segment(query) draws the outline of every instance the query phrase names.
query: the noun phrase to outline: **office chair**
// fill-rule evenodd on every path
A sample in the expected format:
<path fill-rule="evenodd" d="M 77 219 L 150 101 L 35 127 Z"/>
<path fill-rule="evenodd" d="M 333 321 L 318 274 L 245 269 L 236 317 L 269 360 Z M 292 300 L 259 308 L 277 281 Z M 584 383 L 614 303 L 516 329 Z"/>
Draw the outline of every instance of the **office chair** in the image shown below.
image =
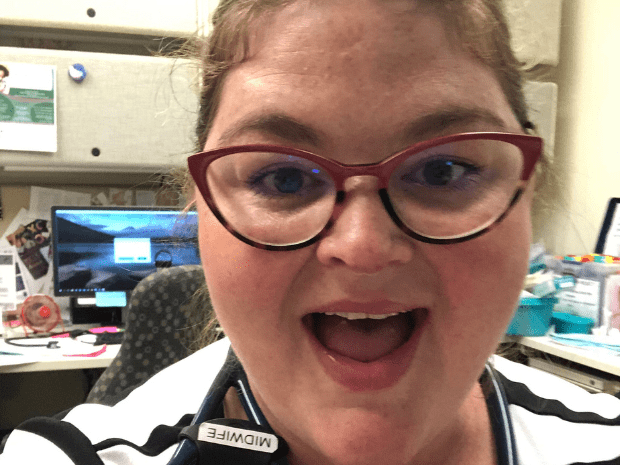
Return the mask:
<path fill-rule="evenodd" d="M 136 387 L 167 366 L 183 358 L 208 343 L 208 339 L 202 333 L 206 323 L 211 317 L 213 310 L 204 285 L 204 275 L 200 265 L 185 265 L 171 268 L 163 268 L 142 280 L 133 291 L 123 316 L 125 327 L 124 338 L 118 354 L 96 382 L 87 397 L 86 402 L 113 405 L 124 398 Z"/>

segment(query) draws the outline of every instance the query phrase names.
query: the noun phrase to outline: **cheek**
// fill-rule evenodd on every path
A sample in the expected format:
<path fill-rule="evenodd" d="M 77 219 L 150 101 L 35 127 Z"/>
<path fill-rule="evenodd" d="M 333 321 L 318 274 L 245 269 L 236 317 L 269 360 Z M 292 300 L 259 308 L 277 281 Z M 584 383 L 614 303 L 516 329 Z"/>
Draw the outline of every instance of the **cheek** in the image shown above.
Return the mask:
<path fill-rule="evenodd" d="M 495 344 L 495 339 L 500 337 L 510 320 L 519 296 L 527 270 L 531 237 L 529 198 L 524 198 L 504 221 L 492 231 L 472 241 L 445 247 L 440 254 L 450 266 L 437 266 L 440 272 L 448 307 L 453 310 L 448 317 L 451 321 L 452 333 L 447 336 L 455 338 L 469 336 L 473 332 L 489 335 L 489 344 Z"/>
<path fill-rule="evenodd" d="M 265 286 L 260 283 L 260 276 L 251 273 L 256 261 L 250 247 L 233 237 L 219 222 L 201 200 L 196 203 L 199 214 L 199 242 L 201 259 L 210 296 L 218 318 L 222 324 L 244 311 L 251 296 L 257 298 L 256 291 Z"/>
<path fill-rule="evenodd" d="M 198 199 L 197 208 L 199 215 L 199 239 L 201 258 L 210 295 L 217 317 L 225 332 L 234 341 L 253 341 L 257 342 L 264 338 L 273 337 L 273 333 L 280 330 L 280 321 L 282 316 L 283 304 L 290 297 L 297 274 L 303 265 L 304 257 L 302 251 L 288 252 L 277 252 L 261 250 L 250 246 L 237 239 L 225 229 L 213 215 L 202 199 Z"/>

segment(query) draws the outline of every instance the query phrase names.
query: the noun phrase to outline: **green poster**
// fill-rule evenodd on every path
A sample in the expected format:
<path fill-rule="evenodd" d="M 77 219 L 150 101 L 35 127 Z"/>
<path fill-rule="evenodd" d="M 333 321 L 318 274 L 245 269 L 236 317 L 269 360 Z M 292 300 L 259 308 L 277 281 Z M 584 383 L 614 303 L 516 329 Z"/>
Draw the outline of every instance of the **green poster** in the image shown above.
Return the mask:
<path fill-rule="evenodd" d="M 55 152 L 57 147 L 57 128 L 56 67 L 52 65 L 40 65 L 25 63 L 0 62 L 0 149 L 32 151 Z"/>

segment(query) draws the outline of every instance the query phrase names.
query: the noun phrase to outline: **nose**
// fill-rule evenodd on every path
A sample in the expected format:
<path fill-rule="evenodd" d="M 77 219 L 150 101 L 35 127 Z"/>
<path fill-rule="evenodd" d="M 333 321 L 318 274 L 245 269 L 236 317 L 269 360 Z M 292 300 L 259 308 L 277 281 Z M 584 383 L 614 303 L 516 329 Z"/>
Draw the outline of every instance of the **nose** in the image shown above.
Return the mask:
<path fill-rule="evenodd" d="M 321 263 L 331 266 L 345 266 L 358 273 L 369 274 L 376 273 L 387 267 L 408 262 L 412 258 L 414 245 L 413 241 L 396 226 L 385 209 L 377 191 L 376 178 L 363 177 L 367 179 L 350 178 L 345 185 L 346 195 L 341 209 L 336 216 L 334 223 L 328 234 L 320 240 L 317 249 L 317 257 Z"/>

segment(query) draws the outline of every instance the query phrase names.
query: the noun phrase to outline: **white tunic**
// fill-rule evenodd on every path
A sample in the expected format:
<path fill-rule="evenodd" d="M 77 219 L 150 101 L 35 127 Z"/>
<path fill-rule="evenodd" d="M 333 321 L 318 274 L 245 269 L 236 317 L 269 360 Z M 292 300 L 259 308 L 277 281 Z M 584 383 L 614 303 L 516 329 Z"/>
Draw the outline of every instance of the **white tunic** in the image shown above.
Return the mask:
<path fill-rule="evenodd" d="M 51 441 L 34 432 L 27 426 L 17 428 L 9 437 L 0 460 L 0 465 L 52 464 L 57 465 L 165 465 L 174 454 L 180 429 L 188 425 L 225 360 L 229 347 L 229 341 L 224 338 L 160 372 L 113 407 L 95 404 L 83 404 L 72 409 L 61 419 L 50 419 L 36 427 L 54 429 L 57 438 Z M 506 403 L 501 403 L 498 424 L 512 423 L 513 434 L 508 436 L 507 442 L 513 442 L 520 465 L 620 464 L 620 399 L 604 394 L 591 394 L 580 388 L 549 374 L 494 356 L 489 363 L 495 368 L 494 380 L 503 387 Z M 500 459 L 500 463 L 511 463 L 510 459 Z M 496 438 L 502 435 L 495 431 Z"/>

